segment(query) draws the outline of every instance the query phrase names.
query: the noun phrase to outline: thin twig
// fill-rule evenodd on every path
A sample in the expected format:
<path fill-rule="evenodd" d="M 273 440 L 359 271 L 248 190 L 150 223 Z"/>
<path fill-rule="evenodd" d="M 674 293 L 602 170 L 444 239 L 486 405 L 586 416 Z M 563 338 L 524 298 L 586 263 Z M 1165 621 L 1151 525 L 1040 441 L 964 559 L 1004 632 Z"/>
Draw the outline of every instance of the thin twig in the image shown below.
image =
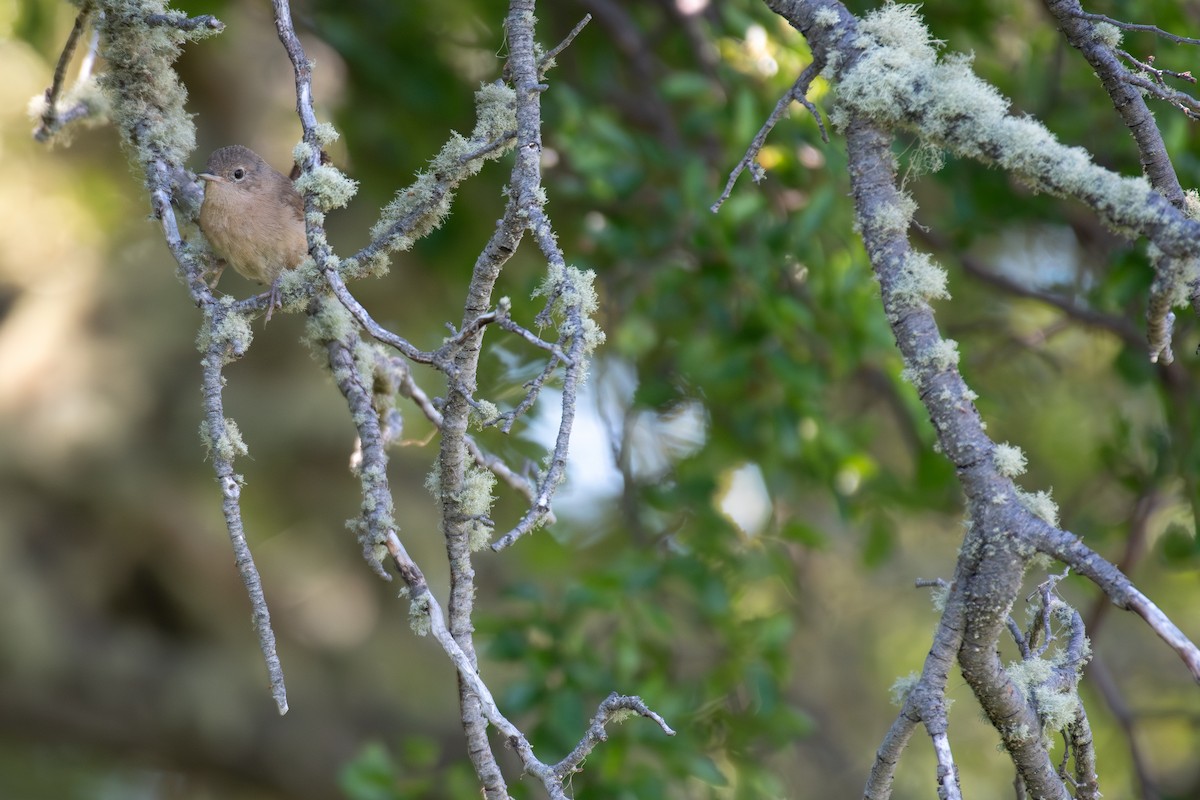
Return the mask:
<path fill-rule="evenodd" d="M 215 333 L 223 315 L 217 303 L 206 307 L 206 320 L 212 342 L 204 360 L 203 392 L 205 409 L 206 434 L 212 445 L 210 451 L 223 498 L 223 512 L 235 557 L 235 562 L 251 603 L 253 622 L 267 669 L 272 694 L 281 716 L 288 712 L 288 704 L 283 673 L 260 576 L 255 565 L 245 533 L 240 508 L 241 476 L 234 472 L 232 460 L 220 443 L 230 441 L 231 434 L 223 411 L 222 392 L 223 386 L 222 365 L 227 356 L 224 350 L 226 343 L 219 340 Z"/>
<path fill-rule="evenodd" d="M 42 113 L 40 124 L 33 134 L 35 139 L 41 143 L 47 140 L 68 121 L 58 109 L 58 104 L 62 95 L 67 69 L 76 49 L 78 42 L 92 15 L 94 9 L 91 3 L 87 3 L 81 9 L 75 20 L 56 65 L 51 85 L 45 92 L 45 107 Z M 81 69 L 81 77 L 85 79 L 90 72 L 92 61 L 89 57 Z M 68 113 L 76 111 L 72 109 Z"/>
<path fill-rule="evenodd" d="M 514 527 L 491 546 L 497 552 L 510 546 L 522 536 L 530 532 L 547 519 L 551 512 L 551 500 L 565 473 L 567 455 L 576 408 L 578 384 L 581 376 L 580 365 L 584 343 L 581 335 L 575 335 L 567 354 L 573 365 L 566 369 L 562 391 L 561 416 L 559 428 L 546 472 L 538 483 L 538 492 L 528 511 Z"/>
<path fill-rule="evenodd" d="M 330 370 L 338 387 L 345 399 L 358 433 L 362 464 L 357 473 L 360 481 L 363 500 L 361 516 L 356 526 L 357 537 L 362 546 L 364 559 L 376 574 L 387 580 L 392 579 L 382 566 L 376 548 L 380 547 L 389 533 L 394 535 L 397 526 L 393 518 L 393 503 L 387 471 L 388 459 L 378 410 L 373 406 L 370 387 L 363 384 L 364 365 L 358 363 L 355 346 L 358 341 L 358 331 L 348 332 L 345 338 L 325 341 Z"/>
<path fill-rule="evenodd" d="M 577 771 L 587 756 L 599 743 L 608 740 L 605 726 L 623 711 L 631 711 L 656 723 L 665 734 L 673 737 L 676 733 L 661 716 L 650 709 L 640 697 L 632 696 L 623 696 L 613 692 L 601 704 L 591 721 L 584 737 L 569 755 L 553 766 L 553 772 L 562 779 Z"/>
<path fill-rule="evenodd" d="M 537 74 L 540 81 L 543 78 L 548 66 L 561 52 L 567 48 L 582 31 L 591 20 L 593 15 L 586 13 L 583 17 L 560 43 L 550 50 L 545 53 L 537 62 Z"/>
<path fill-rule="evenodd" d="M 1165 85 L 1165 77 L 1172 77 L 1190 83 L 1197 83 L 1196 79 L 1189 71 L 1179 72 L 1162 68 L 1153 67 L 1154 55 L 1149 56 L 1146 62 L 1141 61 L 1123 49 L 1116 48 L 1115 52 L 1143 72 L 1153 75 L 1158 84 Z"/>
<path fill-rule="evenodd" d="M 1142 89 L 1153 96 L 1170 104 L 1178 109 L 1191 119 L 1195 120 L 1200 119 L 1200 101 L 1189 95 L 1137 74 L 1131 74 L 1125 79 L 1132 85 Z"/>
<path fill-rule="evenodd" d="M 544 384 L 558 367 L 559 362 L 558 358 L 550 358 L 538 376 L 525 384 L 526 393 L 518 405 L 491 422 L 491 424 L 498 424 L 502 432 L 509 433 L 515 421 L 530 410 L 536 401 Z"/>
<path fill-rule="evenodd" d="M 1084 56 L 1112 100 L 1113 107 L 1136 142 L 1142 166 L 1153 187 L 1178 209 L 1184 207 L 1184 194 L 1159 129 L 1141 91 L 1135 87 L 1132 74 L 1105 39 L 1096 29 L 1096 22 L 1117 22 L 1109 19 L 1094 20 L 1084 13 L 1078 0 L 1043 0 L 1048 10 L 1055 18 L 1067 41 Z"/>
<path fill-rule="evenodd" d="M 460 157 L 459 161 L 460 165 L 466 165 L 471 162 L 483 157 L 510 144 L 516 138 L 516 131 L 507 131 L 502 135 L 492 140 Z"/>
<path fill-rule="evenodd" d="M 1074 10 L 1071 15 L 1096 22 L 1102 22 L 1110 24 L 1127 31 L 1148 32 L 1178 44 L 1200 45 L 1200 39 L 1185 37 L 1172 34 L 1153 25 L 1129 23 L 1106 16 L 1102 14 L 1085 12 L 1081 10 Z"/>
<path fill-rule="evenodd" d="M 415 363 L 434 365 L 452 373 L 452 366 L 444 361 L 445 353 L 421 351 L 402 338 L 379 325 L 349 291 L 341 277 L 335 270 L 327 270 L 325 274 L 328 283 L 335 296 L 369 334 L 378 341 L 394 348 Z M 535 493 L 529 482 L 517 474 L 499 457 L 487 452 L 469 434 L 465 437 L 468 451 L 476 464 L 492 472 L 510 487 L 532 501 Z M 439 431 L 442 427 L 443 417 L 423 389 L 416 383 L 407 367 L 403 367 L 398 382 L 400 394 L 414 402 L 423 414 Z M 542 342 L 552 353 L 557 346 L 550 343 Z"/>
<path fill-rule="evenodd" d="M 1081 538 L 1066 531 L 1054 528 L 1038 519 L 1029 522 L 1038 528 L 1037 535 L 1038 549 L 1070 566 L 1095 584 L 1118 606 L 1138 614 L 1147 624 L 1182 660 L 1196 681 L 1200 683 L 1200 650 L 1175 624 L 1169 617 L 1148 598 L 1118 569 L 1085 545 Z"/>
<path fill-rule="evenodd" d="M 716 202 L 709 209 L 715 214 L 731 194 L 737 179 L 744 170 L 750 169 L 756 183 L 762 180 L 763 172 L 756 160 L 770 133 L 789 108 L 792 101 L 800 102 L 815 118 L 823 141 L 828 143 L 829 139 L 818 110 L 806 96 L 811 81 L 820 73 L 824 65 L 815 60 L 805 68 L 789 90 L 780 98 L 773 111 L 752 141 L 743 157 L 731 172 L 723 192 Z"/>
<path fill-rule="evenodd" d="M 304 141 L 311 146 L 306 163 L 299 165 L 306 174 L 319 164 L 321 150 L 316 135 L 317 121 L 313 105 L 311 85 L 312 77 L 312 64 L 305 55 L 303 47 L 296 34 L 292 20 L 289 0 L 273 0 L 274 18 L 278 37 L 283 45 L 293 66 L 297 100 L 296 107 L 302 128 Z"/>
<path fill-rule="evenodd" d="M 530 330 L 513 321 L 506 313 L 498 316 L 495 321 L 498 327 L 507 332 L 515 334 L 533 346 L 548 352 L 558 361 L 572 366 L 571 360 L 558 343 L 545 341 Z"/>
<path fill-rule="evenodd" d="M 378 324 L 350 292 L 340 274 L 335 269 L 324 269 L 323 273 L 327 283 L 336 298 L 351 314 L 359 324 L 375 339 L 395 349 L 411 361 L 429 366 L 438 362 L 437 354 L 420 350 L 404 339 Z"/>
<path fill-rule="evenodd" d="M 947 800 L 962 800 L 961 788 L 959 782 L 959 774 L 953 756 L 948 735 L 943 731 L 939 731 L 931 736 L 932 741 L 938 765 L 937 773 L 938 797 Z"/>
<path fill-rule="evenodd" d="M 224 23 L 212 15 L 202 15 L 195 17 L 188 17 L 184 12 L 172 12 L 148 15 L 145 19 L 146 23 L 153 26 L 171 27 L 184 31 L 193 31 L 201 29 L 208 29 L 219 33 L 224 30 Z"/>
<path fill-rule="evenodd" d="M 408 554 L 398 537 L 392 531 L 384 542 L 396 568 L 408 586 L 411 603 L 425 608 L 431 634 L 447 654 L 457 670 L 462 688 L 477 699 L 482 716 L 502 735 L 509 746 L 516 750 L 526 770 L 541 781 L 554 800 L 567 800 L 566 795 L 552 767 L 538 760 L 526 736 L 501 713 L 489 689 L 479 674 L 472 657 L 465 652 L 447 626 L 446 618 L 439 603 L 430 590 L 422 572 Z"/>

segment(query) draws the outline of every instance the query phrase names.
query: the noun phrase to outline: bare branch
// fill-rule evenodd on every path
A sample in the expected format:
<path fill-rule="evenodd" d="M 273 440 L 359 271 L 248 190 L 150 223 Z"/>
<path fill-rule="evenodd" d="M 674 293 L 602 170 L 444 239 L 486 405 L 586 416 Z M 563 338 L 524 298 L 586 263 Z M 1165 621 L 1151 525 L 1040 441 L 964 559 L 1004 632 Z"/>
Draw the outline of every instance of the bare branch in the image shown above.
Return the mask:
<path fill-rule="evenodd" d="M 252 607 L 252 617 L 266 665 L 272 694 L 281 715 L 287 714 L 288 708 L 284 678 L 260 576 L 254 563 L 245 534 L 240 507 L 241 476 L 233 471 L 233 456 L 245 453 L 245 447 L 235 426 L 224 416 L 222 398 L 223 383 L 222 366 L 231 356 L 229 341 L 221 339 L 217 333 L 224 323 L 226 311 L 218 304 L 209 304 L 204 311 L 211 341 L 202 365 L 204 369 L 203 390 L 205 413 L 204 434 L 223 497 L 223 511 L 235 557 L 235 563 L 247 591 Z"/>
<path fill-rule="evenodd" d="M 1102 22 L 1110 24 L 1124 30 L 1140 32 L 1149 32 L 1175 43 L 1179 44 L 1200 45 L 1200 39 L 1179 36 L 1163 30 L 1154 25 L 1129 23 L 1108 17 L 1102 14 L 1085 12 L 1081 8 L 1071 10 L 1072 16 L 1096 22 Z"/>
<path fill-rule="evenodd" d="M 1069 565 L 1077 572 L 1087 577 L 1101 589 L 1118 607 L 1133 611 L 1140 616 L 1159 637 L 1178 654 L 1196 681 L 1200 683 L 1200 649 L 1151 601 L 1134 586 L 1130 580 L 1115 567 L 1085 545 L 1079 537 L 1041 523 L 1037 532 L 1039 550 Z"/>
<path fill-rule="evenodd" d="M 429 624 L 429 631 L 445 651 L 456 668 L 464 691 L 474 698 L 484 719 L 497 729 L 519 756 L 526 771 L 539 779 L 554 800 L 566 800 L 567 796 L 552 768 L 536 758 L 525 735 L 501 713 L 490 691 L 478 673 L 473 655 L 464 650 L 449 628 L 441 607 L 429 589 L 423 574 L 408 554 L 397 536 L 392 532 L 384 541 L 395 566 L 407 585 L 411 602 L 422 611 Z M 495 778 L 500 784 L 484 787 L 505 791 L 502 777 L 497 771 Z M 490 747 L 485 747 L 486 753 L 490 755 Z"/>
<path fill-rule="evenodd" d="M 586 13 L 561 42 L 542 56 L 537 62 L 537 70 L 538 80 L 542 79 L 556 57 L 571 44 L 591 20 L 593 15 Z"/>
<path fill-rule="evenodd" d="M 656 723 L 665 734 L 673 737 L 676 733 L 661 716 L 649 709 L 640 697 L 619 695 L 614 692 L 603 701 L 591 721 L 584 737 L 572 752 L 552 768 L 553 773 L 561 780 L 576 772 L 589 754 L 600 743 L 607 740 L 606 726 L 611 722 L 618 721 L 627 714 L 632 713 L 645 717 Z"/>
<path fill-rule="evenodd" d="M 406 340 L 379 325 L 351 293 L 339 273 L 333 269 L 324 269 L 323 273 L 327 283 L 336 298 L 354 317 L 367 333 L 380 342 L 393 348 L 410 360 L 420 364 L 432 365 L 438 362 L 437 354 L 421 351 Z"/>
<path fill-rule="evenodd" d="M 1148 79 L 1138 74 L 1130 74 L 1126 79 L 1130 84 L 1143 90 L 1148 94 L 1170 104 L 1185 114 L 1189 119 L 1200 120 L 1200 101 L 1188 94 L 1165 86 L 1161 81 Z"/>
<path fill-rule="evenodd" d="M 938 796 L 947 800 L 962 800 L 962 792 L 959 784 L 958 773 L 953 757 L 948 736 L 943 730 L 931 736 L 938 767 L 937 773 Z"/>
<path fill-rule="evenodd" d="M 317 122 L 313 105 L 311 85 L 312 77 L 312 63 L 307 58 L 294 29 L 289 0 L 273 0 L 272 4 L 277 34 L 288 55 L 293 67 L 297 100 L 296 107 L 302 128 L 304 141 L 311 146 L 308 156 L 300 166 L 303 172 L 307 173 L 319 164 L 320 154 L 320 143 L 316 134 Z"/>
<path fill-rule="evenodd" d="M 94 112 L 92 107 L 87 101 L 79 101 L 66 108 L 59 108 L 64 89 L 66 72 L 81 36 L 95 13 L 95 6 L 85 2 L 76 18 L 55 68 L 51 86 L 45 91 L 43 108 L 39 126 L 32 132 L 36 141 L 46 142 L 56 133 L 72 122 L 89 117 Z M 76 86 L 82 85 L 90 78 L 99 44 L 99 31 L 93 28 L 88 49 L 81 63 L 79 73 L 76 79 Z"/>
<path fill-rule="evenodd" d="M 1190 83 L 1197 83 L 1196 79 L 1190 71 L 1178 72 L 1152 66 L 1155 59 L 1153 55 L 1149 56 L 1146 62 L 1141 61 L 1123 49 L 1116 49 L 1115 52 L 1127 61 L 1137 67 L 1139 71 L 1152 75 L 1156 83 L 1160 85 L 1165 85 L 1165 78 L 1170 77 Z"/>
<path fill-rule="evenodd" d="M 1075 800 L 1098 800 L 1101 796 L 1097 772 L 1095 745 L 1085 709 L 1080 702 L 1076 719 L 1069 727 L 1066 732 L 1068 747 L 1064 749 L 1064 758 L 1068 750 L 1073 755 L 1075 764 L 1074 775 Z"/>
<path fill-rule="evenodd" d="M 730 174 L 723 192 L 716 202 L 709 209 L 715 214 L 731 194 L 737 179 L 744 170 L 749 168 L 756 184 L 764 178 L 764 172 L 756 160 L 770 133 L 774 127 L 787 111 L 793 101 L 801 103 L 813 116 L 817 123 L 823 141 L 827 144 L 829 140 L 819 112 L 811 101 L 805 96 L 812 81 L 824 67 L 824 62 L 814 60 L 801 73 L 791 88 L 781 97 L 772 113 L 752 141 L 745 154 Z"/>
<path fill-rule="evenodd" d="M 516 131 L 506 131 L 500 136 L 463 155 L 459 159 L 460 165 L 465 166 L 472 162 L 482 158 L 502 149 L 507 149 L 515 139 L 516 135 Z"/>
<path fill-rule="evenodd" d="M 584 342 L 582 335 L 577 335 L 572 341 L 568 354 L 570 361 L 565 374 L 562 392 L 561 417 L 554 448 L 551 454 L 549 466 L 538 484 L 537 494 L 529 510 L 513 528 L 492 545 L 492 550 L 499 551 L 511 545 L 522 536 L 530 532 L 547 519 L 551 512 L 551 498 L 564 476 L 571 432 L 575 413 Z"/>

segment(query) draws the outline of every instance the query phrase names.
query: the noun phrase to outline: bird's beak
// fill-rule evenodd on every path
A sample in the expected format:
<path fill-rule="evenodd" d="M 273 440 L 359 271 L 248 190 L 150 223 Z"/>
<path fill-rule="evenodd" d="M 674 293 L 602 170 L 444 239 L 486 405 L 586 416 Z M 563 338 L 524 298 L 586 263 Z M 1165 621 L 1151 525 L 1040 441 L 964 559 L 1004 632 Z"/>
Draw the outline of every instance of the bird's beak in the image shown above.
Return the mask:
<path fill-rule="evenodd" d="M 224 179 L 217 175 L 210 173 L 205 172 L 197 174 L 197 178 L 207 182 L 224 182 Z"/>

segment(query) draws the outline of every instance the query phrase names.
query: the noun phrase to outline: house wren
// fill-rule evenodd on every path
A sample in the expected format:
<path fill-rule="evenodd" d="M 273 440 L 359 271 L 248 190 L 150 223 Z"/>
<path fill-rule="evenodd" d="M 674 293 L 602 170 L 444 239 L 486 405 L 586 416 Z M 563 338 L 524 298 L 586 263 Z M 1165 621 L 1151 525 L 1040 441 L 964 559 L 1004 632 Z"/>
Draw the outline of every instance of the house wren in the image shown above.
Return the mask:
<path fill-rule="evenodd" d="M 267 321 L 279 303 L 279 280 L 282 270 L 295 268 L 307 255 L 303 200 L 290 179 L 274 169 L 252 150 L 238 144 L 213 151 L 200 178 L 205 181 L 205 195 L 199 215 L 199 224 L 217 256 L 246 278 L 271 285 Z"/>

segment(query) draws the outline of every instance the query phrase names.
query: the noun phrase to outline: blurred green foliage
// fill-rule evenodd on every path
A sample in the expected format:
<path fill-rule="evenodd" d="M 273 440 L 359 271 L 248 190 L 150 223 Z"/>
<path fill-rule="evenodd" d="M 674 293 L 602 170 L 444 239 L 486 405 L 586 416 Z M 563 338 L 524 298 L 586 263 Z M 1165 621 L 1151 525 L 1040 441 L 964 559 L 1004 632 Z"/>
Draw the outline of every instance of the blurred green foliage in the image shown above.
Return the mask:
<path fill-rule="evenodd" d="M 810 798 L 857 791 L 892 712 L 885 699 L 893 677 L 919 668 L 933 617 L 912 579 L 952 573 L 961 503 L 952 468 L 934 451 L 931 427 L 902 370 L 853 221 L 843 146 L 835 130 L 824 144 L 812 116 L 793 104 L 760 156 L 768 176 L 756 186 L 745 173 L 718 215 L 708 210 L 753 136 L 808 60 L 804 40 L 757 1 L 727 0 L 684 15 L 684 3 L 548 3 L 539 11 L 541 42 L 552 47 L 590 9 L 596 18 L 559 58 L 544 97 L 548 205 L 568 261 L 597 271 L 608 343 L 600 358 L 633 366 L 637 385 L 623 419 L 699 402 L 706 417 L 702 446 L 651 480 L 627 472 L 622 493 L 499 555 L 481 554 L 477 635 L 486 680 L 545 761 L 557 761 L 576 744 L 598 703 L 612 691 L 640 695 L 680 733 L 671 739 L 640 718 L 615 726 L 572 783 L 578 797 Z M 1042 287 L 1140 329 L 1150 276 L 1142 249 L 1113 239 L 1080 207 L 1031 193 L 994 169 L 953 161 L 929 175 L 913 142 L 897 141 L 896 157 L 920 206 L 916 239 L 948 267 L 953 300 L 936 307 L 945 334 L 959 340 L 963 370 L 995 439 L 1020 445 L 1031 458 L 1027 489 L 1054 487 L 1066 527 L 1130 570 L 1194 637 L 1199 503 L 1200 417 L 1195 321 L 1181 313 L 1174 368 L 1151 367 L 1137 342 L 974 278 L 962 259 L 1073 265 L 1068 284 Z M 364 187 L 349 213 L 331 220 L 334 244 L 344 253 L 362 244 L 375 210 L 438 150 L 450 130 L 471 128 L 471 92 L 503 68 L 502 2 L 297 2 L 296 21 L 334 85 L 319 107 L 344 133 L 339 158 Z M 367 645 L 328 650 L 281 624 L 304 688 L 287 724 L 328 732 L 310 779 L 289 782 L 265 762 L 198 758 L 201 767 L 244 775 L 249 796 L 470 797 L 476 792 L 446 684 L 432 690 L 409 676 L 446 670 L 434 647 L 407 634 L 402 606 L 386 601 Z M 350 427 L 285 320 L 256 341 L 255 366 L 230 370 L 231 405 L 255 455 L 246 504 L 257 531 L 286 531 L 299 586 L 357 549 L 337 528 L 357 507 L 344 465 Z M 1063 44 L 1040 4 L 1014 0 L 924 3 L 933 36 L 975 54 L 975 69 L 1066 141 L 1087 146 L 1101 164 L 1134 175 L 1137 155 L 1084 61 Z M 291 78 L 275 64 L 271 87 L 236 81 L 252 54 L 269 52 L 272 34 L 266 11 L 189 0 L 188 13 L 215 13 L 230 25 L 222 39 L 191 48 L 180 65 L 206 146 L 267 137 L 285 154 L 297 128 L 286 114 Z M 463 188 L 447 226 L 399 260 L 388 281 L 357 287 L 378 317 L 424 347 L 444 334 L 476 255 L 501 211 L 502 164 Z M 170 311 L 178 347 L 147 380 L 147 392 L 163 399 L 122 450 L 165 488 L 186 480 L 195 508 L 218 503 L 195 440 L 195 355 Z M 141 526 L 136 492 L 117 499 L 64 482 L 7 520 L 14 540 L 52 518 L 44 508 L 105 508 L 103 529 Z M 428 571 L 439 553 L 421 480 L 433 453 L 415 448 L 396 454 L 402 521 Z M 1124 688 L 1135 703 L 1154 700 L 1152 681 L 1178 686 L 1177 709 L 1199 706 L 1179 665 L 1106 645 L 1101 633 L 1096 650 L 1132 676 Z M 234 619 L 221 644 L 255 667 L 240 605 L 201 613 L 182 602 L 169 623 L 137 621 L 148 632 L 171 626 L 192 647 Z M 982 798 L 1008 796 L 1009 774 L 989 754 L 994 737 L 955 717 L 965 778 Z M 67 15 L 49 0 L 23 4 L 8 31 L 52 68 Z M 762 528 L 742 531 L 722 504 L 733 472 L 750 463 L 761 471 L 770 514 Z M 1133 0 L 1094 9 L 1194 36 L 1200 21 L 1186 3 Z M 1163 107 L 1155 109 L 1185 187 L 1200 179 L 1194 124 Z M 1103 776 L 1119 797 L 1133 782 L 1113 720 L 1094 702 Z M 1155 765 L 1180 797 L 1197 785 L 1194 726 L 1181 734 L 1190 744 Z M 502 396 L 520 382 L 520 356 L 485 355 L 481 395 Z M 1133 33 L 1126 46 L 1168 68 L 1184 70 L 1191 52 Z M 541 279 L 537 261 L 526 253 L 507 272 L 501 291 L 522 302 Z M 1007 237 L 1050 229 L 1069 232 L 1070 249 L 1032 257 Z M 929 795 L 928 753 L 914 753 L 897 786 L 902 796 Z M 127 218 L 145 213 L 133 180 L 109 163 L 100 182 L 124 187 Z M 487 433 L 484 443 L 515 461 L 538 454 L 530 441 Z M 172 609 L 175 573 L 148 556 L 146 578 Z M 107 259 L 122 260 L 122 238 L 155 236 L 126 222 L 108 234 Z M 301 709 L 325 695 L 320 714 L 346 713 L 336 736 Z M 145 597 L 132 591 L 104 624 L 127 625 Z M 153 302 L 171 310 L 187 306 L 182 290 L 165 279 Z M 166 745 L 150 759 L 187 775 L 192 765 Z M 171 269 L 160 244 L 136 257 L 159 273 Z M 11 487 L 30 485 L 17 456 L 1 465 Z M 542 795 L 507 762 L 514 797 Z M 1144 501 L 1154 508 L 1130 549 L 1131 522 Z M 809 94 L 823 112 L 835 98 L 821 79 Z M 119 292 L 107 309 L 118 320 L 135 301 Z M 1144 629 L 1124 627 L 1147 650 L 1161 647 Z M 405 410 L 413 438 L 428 430 L 415 411 Z M 496 513 L 501 527 L 517 508 L 505 495 Z M 86 157 L 104 162 L 99 146 L 78 135 Z M 48 733 L 91 745 L 85 729 Z M 1080 605 L 1094 596 L 1081 581 L 1070 587 Z M 219 540 L 218 516 L 195 526 Z M 626 457 L 635 444 L 611 430 Z M 66 529 L 87 524 L 60 510 Z"/>

